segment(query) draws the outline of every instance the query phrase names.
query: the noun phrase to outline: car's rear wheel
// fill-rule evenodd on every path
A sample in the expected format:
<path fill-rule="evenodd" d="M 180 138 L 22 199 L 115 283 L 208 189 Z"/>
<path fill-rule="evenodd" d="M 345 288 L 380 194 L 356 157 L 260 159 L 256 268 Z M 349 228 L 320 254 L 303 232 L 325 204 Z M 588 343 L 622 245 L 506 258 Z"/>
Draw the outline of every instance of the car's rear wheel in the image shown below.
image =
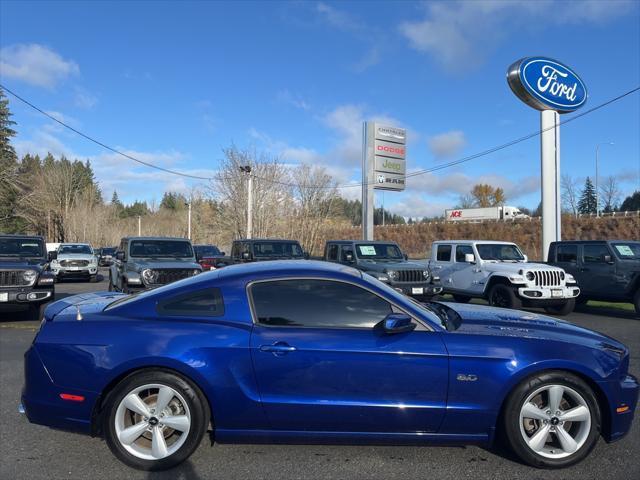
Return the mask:
<path fill-rule="evenodd" d="M 200 444 L 209 422 L 207 403 L 199 389 L 175 374 L 161 370 L 149 370 L 131 375 L 120 382 L 108 397 L 105 408 L 104 425 L 105 438 L 112 452 L 123 462 L 131 467 L 143 470 L 163 470 L 171 468 L 186 460 Z"/>
<path fill-rule="evenodd" d="M 497 307 L 515 309 L 519 309 L 522 305 L 521 301 L 517 296 L 513 288 L 503 284 L 496 284 L 490 289 L 488 300 L 490 305 Z"/>
<path fill-rule="evenodd" d="M 600 411 L 593 391 L 582 379 L 566 372 L 547 372 L 531 378 L 519 385 L 509 397 L 506 404 L 504 415 L 504 430 L 509 444 L 516 455 L 527 464 L 541 468 L 562 468 L 576 463 L 584 459 L 597 443 L 600 432 Z"/>
<path fill-rule="evenodd" d="M 638 315 L 640 315 L 640 289 L 637 290 L 634 296 L 634 304 L 635 310 Z"/>
<path fill-rule="evenodd" d="M 568 299 L 565 303 L 555 306 L 549 306 L 545 307 L 545 311 L 550 314 L 558 315 L 563 316 L 570 314 L 575 308 L 575 299 Z"/>

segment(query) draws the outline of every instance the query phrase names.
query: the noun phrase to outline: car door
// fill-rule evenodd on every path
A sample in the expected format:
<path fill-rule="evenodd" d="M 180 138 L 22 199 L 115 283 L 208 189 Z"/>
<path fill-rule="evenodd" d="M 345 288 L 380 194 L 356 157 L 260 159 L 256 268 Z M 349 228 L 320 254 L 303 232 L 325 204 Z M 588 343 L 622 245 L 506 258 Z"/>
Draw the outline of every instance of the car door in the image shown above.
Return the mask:
<path fill-rule="evenodd" d="M 430 263 L 431 273 L 435 276 L 439 276 L 442 284 L 445 289 L 450 287 L 452 282 L 451 275 L 453 271 L 452 255 L 453 247 L 451 244 L 437 244 L 433 246 L 436 252 L 432 252 L 432 262 Z"/>
<path fill-rule="evenodd" d="M 579 285 L 583 292 L 588 296 L 600 296 L 604 297 L 609 296 L 619 296 L 622 292 L 615 291 L 619 288 L 615 282 L 615 264 L 611 261 L 613 258 L 613 254 L 609 249 L 606 243 L 593 243 L 583 244 L 582 249 L 582 264 L 579 270 L 581 281 Z M 608 256 L 609 262 L 604 258 Z"/>
<path fill-rule="evenodd" d="M 471 244 L 460 244 L 455 246 L 454 259 L 451 276 L 452 280 L 452 288 L 462 292 L 475 293 L 479 293 L 483 290 L 481 269 L 475 264 L 469 263 L 465 261 L 465 255 L 470 254 L 474 255 L 477 263 L 479 259 Z"/>
<path fill-rule="evenodd" d="M 556 245 L 556 252 L 555 265 L 563 269 L 568 273 L 574 276 L 577 281 L 579 286 L 582 287 L 582 283 L 584 279 L 586 272 L 582 272 L 578 264 L 578 244 L 563 244 L 565 243 Z"/>
<path fill-rule="evenodd" d="M 342 432 L 436 432 L 441 422 L 446 408 L 448 365 L 447 353 L 440 334 L 422 325 L 412 332 L 389 335 L 374 326 L 394 310 L 391 303 L 361 286 L 345 282 L 317 279 L 288 279 L 257 282 L 250 286 L 254 323 L 251 339 L 252 358 L 263 407 L 273 428 L 278 430 Z"/>

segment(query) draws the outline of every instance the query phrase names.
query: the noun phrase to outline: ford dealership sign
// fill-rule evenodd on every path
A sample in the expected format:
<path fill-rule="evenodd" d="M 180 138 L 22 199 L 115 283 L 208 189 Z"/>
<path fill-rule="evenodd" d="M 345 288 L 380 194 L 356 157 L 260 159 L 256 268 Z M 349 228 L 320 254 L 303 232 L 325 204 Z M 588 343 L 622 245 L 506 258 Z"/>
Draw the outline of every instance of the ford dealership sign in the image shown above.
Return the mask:
<path fill-rule="evenodd" d="M 572 112 L 584 105 L 587 99 L 587 91 L 585 85 L 575 72 L 565 65 L 549 58 L 541 57 L 528 57 L 517 61 L 509 67 L 507 74 L 507 80 L 512 91 L 525 103 L 538 110 L 554 110 L 560 113 Z"/>

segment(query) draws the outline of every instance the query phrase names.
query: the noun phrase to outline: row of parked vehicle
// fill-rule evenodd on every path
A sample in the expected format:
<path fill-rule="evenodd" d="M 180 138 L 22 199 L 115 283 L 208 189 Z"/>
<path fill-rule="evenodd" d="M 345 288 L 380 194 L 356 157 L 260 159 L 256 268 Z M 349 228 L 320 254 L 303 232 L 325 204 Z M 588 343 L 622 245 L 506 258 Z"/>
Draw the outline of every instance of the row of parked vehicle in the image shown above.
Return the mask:
<path fill-rule="evenodd" d="M 507 242 L 466 240 L 433 242 L 431 249 L 431 257 L 423 261 L 410 261 L 397 243 L 386 241 L 335 240 L 326 242 L 323 256 L 314 259 L 350 266 L 374 277 L 406 295 L 425 302 L 441 293 L 451 294 L 457 302 L 467 302 L 474 298 L 483 298 L 492 305 L 505 308 L 540 307 L 553 314 L 565 315 L 573 311 L 575 304 L 593 300 L 632 302 L 640 314 L 640 241 L 572 241 L 556 242 L 551 245 L 547 263 L 531 263 L 516 244 Z M 35 236 L 1 235 L 0 244 L 0 303 L 25 303 L 30 305 L 35 314 L 41 316 L 42 306 L 53 298 L 54 281 L 68 278 L 84 278 L 95 282 L 99 266 L 109 266 L 108 290 L 131 293 L 153 288 L 196 275 L 206 270 L 212 270 L 239 263 L 285 259 L 302 260 L 311 258 L 298 241 L 277 239 L 241 239 L 233 241 L 229 257 L 214 245 L 192 245 L 188 239 L 160 237 L 124 237 L 117 247 L 105 247 L 94 251 L 90 244 L 63 243 L 47 254 L 44 239 Z"/>

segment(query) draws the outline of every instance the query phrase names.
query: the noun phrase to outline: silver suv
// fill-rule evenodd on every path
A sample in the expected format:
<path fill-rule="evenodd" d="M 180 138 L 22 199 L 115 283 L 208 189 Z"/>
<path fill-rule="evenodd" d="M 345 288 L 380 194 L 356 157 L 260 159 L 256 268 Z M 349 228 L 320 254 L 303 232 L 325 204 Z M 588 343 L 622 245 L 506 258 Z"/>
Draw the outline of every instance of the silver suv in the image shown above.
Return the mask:
<path fill-rule="evenodd" d="M 51 259 L 50 268 L 58 280 L 69 278 L 77 278 L 89 280 L 91 282 L 96 282 L 98 269 L 98 260 L 91 245 L 87 243 L 62 243 L 58 248 L 55 257 Z"/>

